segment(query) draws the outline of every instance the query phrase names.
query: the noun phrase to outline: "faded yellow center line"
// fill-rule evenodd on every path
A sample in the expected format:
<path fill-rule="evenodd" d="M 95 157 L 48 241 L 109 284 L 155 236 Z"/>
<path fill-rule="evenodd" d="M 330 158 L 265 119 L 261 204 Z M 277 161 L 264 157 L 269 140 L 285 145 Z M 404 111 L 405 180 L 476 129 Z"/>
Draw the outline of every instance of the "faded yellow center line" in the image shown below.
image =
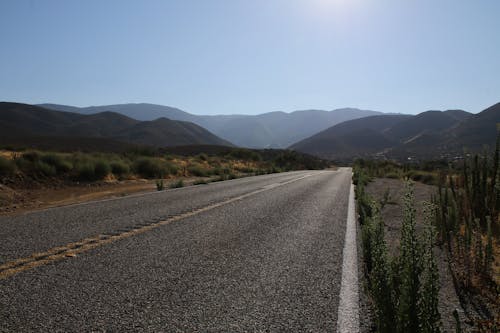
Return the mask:
<path fill-rule="evenodd" d="M 123 239 L 138 235 L 176 221 L 191 217 L 210 210 L 241 200 L 254 195 L 304 179 L 313 175 L 313 174 L 308 174 L 301 177 L 281 183 L 272 184 L 258 190 L 235 197 L 188 212 L 176 215 L 167 219 L 113 235 L 100 235 L 88 238 L 61 246 L 52 248 L 44 252 L 34 253 L 30 256 L 13 260 L 4 264 L 0 265 L 0 279 L 5 279 L 23 271 L 73 257 L 79 254 L 104 245 Z M 316 175 L 323 174 L 324 172 L 314 174 Z"/>

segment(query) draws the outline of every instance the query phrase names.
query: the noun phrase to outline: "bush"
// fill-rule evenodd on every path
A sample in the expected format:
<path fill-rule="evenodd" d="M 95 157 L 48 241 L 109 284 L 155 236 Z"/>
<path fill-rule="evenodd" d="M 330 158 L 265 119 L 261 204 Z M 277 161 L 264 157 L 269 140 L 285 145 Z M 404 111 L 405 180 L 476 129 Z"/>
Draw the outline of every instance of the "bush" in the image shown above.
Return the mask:
<path fill-rule="evenodd" d="M 130 172 L 130 168 L 129 165 L 122 161 L 113 161 L 110 163 L 111 171 L 113 174 L 118 176 L 122 176 L 129 173 Z"/>
<path fill-rule="evenodd" d="M 204 153 L 202 153 L 197 156 L 198 160 L 202 161 L 206 161 L 208 160 L 208 156 Z"/>
<path fill-rule="evenodd" d="M 192 165 L 188 167 L 187 170 L 191 175 L 198 177 L 205 177 L 209 176 L 209 172 L 201 166 L 199 165 Z"/>
<path fill-rule="evenodd" d="M 180 188 L 184 187 L 184 183 L 183 180 L 179 180 L 171 184 L 170 188 Z"/>
<path fill-rule="evenodd" d="M 39 174 L 41 174 L 45 176 L 55 176 L 57 173 L 55 166 L 49 164 L 42 161 L 37 161 L 33 163 L 34 169 L 34 171 Z"/>
<path fill-rule="evenodd" d="M 153 178 L 169 174 L 169 171 L 165 162 L 158 158 L 143 157 L 136 160 L 133 165 L 133 170 L 140 175 L 146 178 Z"/>
<path fill-rule="evenodd" d="M 52 153 L 43 154 L 40 158 L 41 161 L 49 165 L 53 166 L 58 174 L 69 172 L 73 167 L 72 163 L 64 158 L 64 157 L 58 154 Z"/>
<path fill-rule="evenodd" d="M 236 168 L 239 172 L 246 173 L 254 173 L 255 171 L 255 169 L 251 167 L 247 167 L 246 166 L 242 167 Z"/>
<path fill-rule="evenodd" d="M 17 168 L 26 173 L 28 173 L 32 172 L 33 168 L 33 163 L 29 160 L 22 156 L 20 157 L 15 159 L 14 161 L 17 167 Z"/>
<path fill-rule="evenodd" d="M 25 159 L 26 160 L 34 163 L 34 162 L 39 160 L 41 158 L 41 154 L 39 152 L 35 151 L 30 151 L 22 154 L 21 158 Z"/>
<path fill-rule="evenodd" d="M 79 161 L 75 163 L 74 172 L 75 170 L 75 178 L 79 180 L 86 181 L 90 181 L 95 179 L 95 171 L 94 164 L 89 160 L 85 160 L 83 161 Z"/>
<path fill-rule="evenodd" d="M 96 160 L 94 167 L 94 171 L 95 179 L 102 179 L 108 175 L 111 171 L 111 168 L 108 162 L 104 160 L 98 160 L 97 162 Z"/>
<path fill-rule="evenodd" d="M 166 169 L 167 169 L 169 174 L 173 175 L 177 175 L 179 171 L 179 170 L 178 166 L 172 163 L 168 162 L 166 162 L 165 165 Z"/>
<path fill-rule="evenodd" d="M 0 156 L 0 175 L 11 175 L 15 173 L 16 169 L 16 165 L 13 161 Z"/>
<path fill-rule="evenodd" d="M 262 156 L 258 153 L 254 151 L 247 149 L 234 149 L 227 155 L 229 158 L 245 160 L 260 161 L 262 160 Z"/>
<path fill-rule="evenodd" d="M 156 181 L 156 185 L 157 191 L 163 191 L 165 187 L 164 186 L 164 180 L 162 179 L 160 179 Z"/>

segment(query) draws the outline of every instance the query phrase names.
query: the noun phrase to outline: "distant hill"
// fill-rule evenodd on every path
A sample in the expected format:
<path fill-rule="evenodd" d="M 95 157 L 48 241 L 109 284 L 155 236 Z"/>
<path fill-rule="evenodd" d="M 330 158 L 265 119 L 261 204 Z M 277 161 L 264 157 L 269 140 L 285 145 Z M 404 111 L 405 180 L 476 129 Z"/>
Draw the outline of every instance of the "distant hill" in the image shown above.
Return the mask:
<path fill-rule="evenodd" d="M 494 105 L 477 114 L 472 116 L 465 121 L 461 123 L 448 134 L 444 144 L 445 145 L 455 146 L 456 149 L 461 146 L 466 146 L 472 149 L 480 149 L 485 145 L 492 145 L 495 141 L 497 133 L 498 124 L 500 123 L 500 102 Z"/>
<path fill-rule="evenodd" d="M 0 127 L 2 131 L 0 135 L 0 143 L 4 145 L 35 141 L 39 138 L 47 142 L 53 137 L 66 138 L 76 138 L 80 141 L 92 138 L 91 142 L 95 143 L 97 138 L 115 147 L 117 142 L 125 142 L 129 144 L 163 147 L 194 144 L 223 145 L 231 146 L 231 143 L 219 138 L 203 128 L 193 123 L 177 121 L 164 118 L 146 122 L 136 120 L 115 112 L 108 111 L 95 114 L 85 115 L 77 113 L 49 110 L 38 106 L 16 103 L 0 102 Z"/>
<path fill-rule="evenodd" d="M 493 148 L 496 142 L 497 130 L 497 125 L 500 121 L 500 102 L 477 114 L 472 114 L 461 110 L 435 111 L 427 111 L 414 116 L 404 115 L 385 115 L 370 117 L 349 121 L 339 124 L 299 142 L 289 148 L 325 158 L 347 161 L 360 157 L 392 158 L 402 160 L 410 158 L 417 159 L 453 158 L 464 155 L 464 150 L 471 152 L 479 152 L 485 147 Z"/>
<path fill-rule="evenodd" d="M 347 121 L 336 125 L 291 146 L 291 149 L 330 159 L 349 159 L 374 154 L 396 144 L 398 141 L 383 134 L 399 123 L 412 118 L 410 115 L 380 115 Z"/>
<path fill-rule="evenodd" d="M 191 114 L 176 108 L 159 105 L 141 103 L 143 104 L 122 104 L 79 108 L 70 106 L 53 104 L 41 104 L 40 106 L 48 109 L 73 112 L 84 114 L 92 114 L 105 111 L 116 112 L 137 120 L 149 121 L 164 117 L 171 119 L 192 122 L 207 129 L 216 135 L 239 146 L 254 148 L 283 148 L 336 124 L 349 120 L 381 114 L 381 112 L 348 108 L 330 111 L 314 110 L 297 111 L 289 113 L 281 112 L 272 112 L 256 115 L 218 115 L 204 116 Z"/>

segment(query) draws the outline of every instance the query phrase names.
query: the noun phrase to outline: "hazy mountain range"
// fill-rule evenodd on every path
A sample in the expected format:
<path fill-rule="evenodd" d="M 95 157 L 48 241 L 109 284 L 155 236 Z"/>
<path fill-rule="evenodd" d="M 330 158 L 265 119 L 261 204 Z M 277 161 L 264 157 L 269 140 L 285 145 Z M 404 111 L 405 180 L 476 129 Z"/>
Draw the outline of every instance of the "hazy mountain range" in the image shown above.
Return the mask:
<path fill-rule="evenodd" d="M 195 115 L 173 107 L 151 104 L 121 104 L 80 108 L 71 106 L 54 104 L 41 104 L 40 106 L 50 109 L 85 114 L 93 114 L 106 111 L 116 112 L 138 120 L 148 121 L 163 117 L 174 120 L 189 121 L 205 128 L 216 135 L 238 146 L 253 148 L 285 148 L 299 141 L 341 122 L 382 113 L 373 111 L 350 108 L 339 109 L 331 111 L 315 110 L 307 110 L 288 113 L 278 111 L 256 115 Z"/>
<path fill-rule="evenodd" d="M 374 157 L 400 159 L 415 158 L 421 159 L 432 158 L 453 158 L 457 156 L 463 156 L 465 150 L 472 152 L 479 152 L 485 147 L 491 148 L 495 146 L 497 134 L 497 125 L 500 121 L 500 102 L 477 114 L 472 114 L 461 110 L 437 111 L 429 111 L 414 115 L 384 115 L 374 116 L 348 121 L 331 127 L 308 138 L 294 144 L 290 148 L 299 151 L 334 160 L 350 160 L 360 157 Z"/>
<path fill-rule="evenodd" d="M 500 103 L 474 115 L 463 110 L 427 111 L 416 115 L 390 114 L 354 109 L 343 109 L 331 111 L 308 110 L 289 113 L 273 112 L 254 116 L 242 115 L 198 116 L 173 108 L 148 104 L 130 104 L 83 108 L 44 104 L 43 107 L 25 104 L 2 102 L 0 106 L 0 143 L 4 145 L 13 144 L 36 147 L 53 147 L 55 143 L 67 143 L 68 149 L 101 150 L 103 146 L 112 151 L 131 145 L 166 147 L 193 145 L 239 146 L 260 148 L 285 146 L 291 149 L 329 159 L 343 161 L 350 161 L 359 157 L 374 158 L 388 158 L 402 160 L 410 158 L 422 159 L 451 158 L 464 155 L 464 149 L 470 152 L 482 151 L 485 146 L 494 147 L 497 133 L 497 125 L 500 121 Z M 165 116 L 184 120 L 174 120 L 158 116 Z M 205 124 L 213 133 L 198 124 Z M 312 132 L 311 136 L 303 138 L 306 134 Z M 234 138 L 232 142 L 228 141 L 228 137 Z M 143 119 L 137 121 L 133 116 Z"/>

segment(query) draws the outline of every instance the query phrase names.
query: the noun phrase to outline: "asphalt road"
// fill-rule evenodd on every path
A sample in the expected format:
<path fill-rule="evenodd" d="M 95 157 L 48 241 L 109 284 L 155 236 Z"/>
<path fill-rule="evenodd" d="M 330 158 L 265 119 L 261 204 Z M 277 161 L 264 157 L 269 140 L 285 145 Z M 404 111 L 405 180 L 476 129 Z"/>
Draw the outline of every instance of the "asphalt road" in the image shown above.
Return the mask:
<path fill-rule="evenodd" d="M 130 331 L 175 332 L 336 332 L 342 261 L 351 175 L 349 168 L 338 171 L 303 171 L 246 178 L 155 193 L 51 209 L 19 216 L 0 218 L 0 331 L 84 332 L 93 331 L 121 332 Z"/>

